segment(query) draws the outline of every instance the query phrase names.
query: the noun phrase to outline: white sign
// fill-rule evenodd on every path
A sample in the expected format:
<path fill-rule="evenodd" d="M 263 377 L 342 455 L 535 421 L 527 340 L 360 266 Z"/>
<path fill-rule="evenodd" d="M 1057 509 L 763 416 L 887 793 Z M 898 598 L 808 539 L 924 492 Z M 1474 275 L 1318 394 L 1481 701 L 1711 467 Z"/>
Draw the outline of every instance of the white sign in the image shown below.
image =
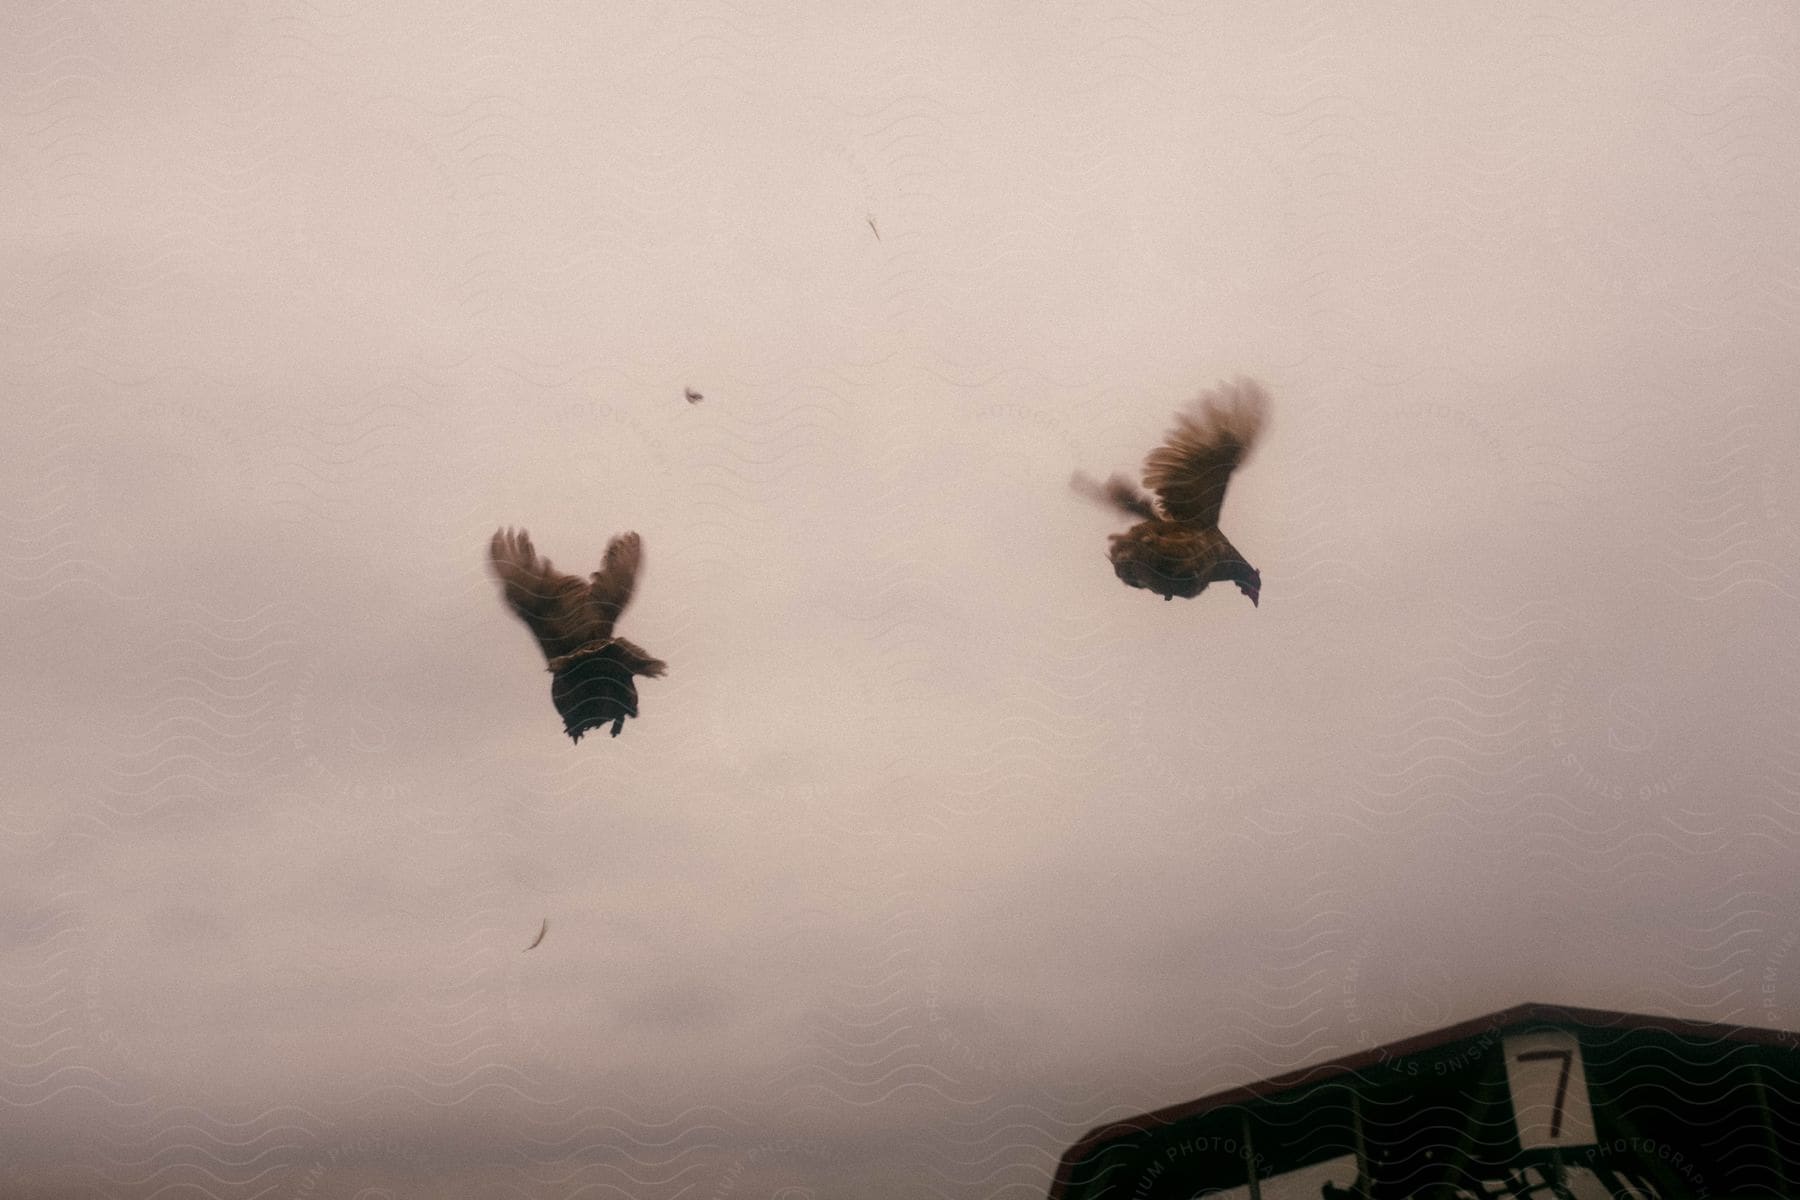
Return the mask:
<path fill-rule="evenodd" d="M 1526 1150 L 1595 1144 L 1596 1134 L 1579 1043 L 1571 1032 L 1551 1031 L 1504 1038 L 1504 1055 L 1509 1089 L 1521 1147 Z"/>

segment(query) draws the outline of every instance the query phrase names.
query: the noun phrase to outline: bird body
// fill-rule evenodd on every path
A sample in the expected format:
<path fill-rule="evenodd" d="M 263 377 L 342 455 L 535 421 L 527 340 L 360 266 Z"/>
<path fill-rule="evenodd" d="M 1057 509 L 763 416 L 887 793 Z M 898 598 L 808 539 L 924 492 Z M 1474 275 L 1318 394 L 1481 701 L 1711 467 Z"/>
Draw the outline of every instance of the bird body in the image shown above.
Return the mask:
<path fill-rule="evenodd" d="M 1197 597 L 1212 581 L 1228 579 L 1236 583 L 1257 603 L 1260 579 L 1227 538 L 1216 528 L 1194 530 L 1174 521 L 1155 519 L 1141 522 L 1124 532 L 1109 535 L 1109 558 L 1119 579 L 1128 585 L 1153 591 L 1168 599 Z"/>
<path fill-rule="evenodd" d="M 1155 501 L 1118 473 L 1100 485 L 1077 473 L 1072 486 L 1085 497 L 1141 519 L 1128 530 L 1109 536 L 1109 558 L 1119 579 L 1128 585 L 1152 591 L 1166 599 L 1197 597 L 1211 582 L 1230 581 L 1259 605 L 1260 576 L 1217 526 L 1230 476 L 1247 458 L 1265 422 L 1268 403 L 1266 391 L 1254 380 L 1240 379 L 1205 393 L 1181 414 L 1163 444 L 1146 456 L 1143 484 L 1155 494 Z"/>
<path fill-rule="evenodd" d="M 587 730 L 611 724 L 611 736 L 618 736 L 626 719 L 639 715 L 634 676 L 662 677 L 667 665 L 613 632 L 618 619 L 630 602 L 642 560 L 642 541 L 634 531 L 611 539 L 601 569 L 585 580 L 559 572 L 535 551 L 525 530 L 497 530 L 489 546 L 490 566 L 501 583 L 506 603 L 534 634 L 552 675 L 552 700 L 563 719 L 566 733 L 577 743 Z"/>

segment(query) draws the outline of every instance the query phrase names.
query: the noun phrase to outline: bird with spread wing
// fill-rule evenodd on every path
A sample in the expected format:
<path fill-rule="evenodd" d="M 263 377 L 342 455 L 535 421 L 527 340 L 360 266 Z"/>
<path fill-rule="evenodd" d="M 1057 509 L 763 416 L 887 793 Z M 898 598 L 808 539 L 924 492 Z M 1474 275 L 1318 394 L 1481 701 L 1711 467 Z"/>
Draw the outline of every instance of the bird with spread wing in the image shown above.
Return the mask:
<path fill-rule="evenodd" d="M 565 731 L 577 744 L 586 731 L 611 723 L 611 736 L 618 737 L 626 718 L 639 715 L 634 676 L 662 677 L 667 665 L 614 632 L 617 620 L 631 600 L 643 556 L 641 538 L 633 531 L 611 538 L 600 570 L 585 580 L 556 571 L 548 559 L 538 556 L 525 530 L 500 529 L 492 538 L 489 550 L 490 566 L 502 585 L 505 601 L 535 636 L 553 675 L 552 699 L 565 724 Z"/>
<path fill-rule="evenodd" d="M 1177 424 L 1145 460 L 1143 482 L 1161 505 L 1136 488 L 1124 474 L 1114 474 L 1102 485 L 1077 472 L 1071 484 L 1083 496 L 1140 519 L 1127 531 L 1109 536 L 1109 558 L 1120 581 L 1160 594 L 1165 599 L 1195 597 L 1213 581 L 1231 581 L 1257 606 L 1261 577 L 1218 528 L 1220 512 L 1232 473 L 1245 462 L 1265 422 L 1269 403 L 1267 393 L 1257 381 L 1241 378 L 1202 394 L 1187 410 L 1177 414 Z"/>

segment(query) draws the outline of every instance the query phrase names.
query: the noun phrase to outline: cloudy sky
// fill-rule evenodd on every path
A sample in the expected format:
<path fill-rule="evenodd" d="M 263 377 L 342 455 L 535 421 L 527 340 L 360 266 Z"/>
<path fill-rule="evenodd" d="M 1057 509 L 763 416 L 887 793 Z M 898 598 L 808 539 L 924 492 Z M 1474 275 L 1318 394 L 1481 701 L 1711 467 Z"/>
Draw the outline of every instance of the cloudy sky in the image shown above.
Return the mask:
<path fill-rule="evenodd" d="M 298 6 L 5 4 L 0 42 L 0 655 L 0 1193 L 8 1197 L 1025 1197 L 1043 1194 L 1059 1152 L 1093 1124 L 1532 999 L 1800 1029 L 1800 351 L 1800 22 L 1786 4 L 1022 4 L 366 6 L 327 0 Z M 1224 527 L 1264 574 L 1260 610 L 1229 588 L 1173 604 L 1119 585 L 1102 555 L 1116 520 L 1070 495 L 1069 473 L 1135 468 L 1185 400 L 1238 372 L 1262 378 L 1276 399 L 1270 431 L 1227 499 Z M 621 738 L 565 739 L 537 651 L 483 570 L 486 537 L 521 524 L 562 568 L 591 570 L 612 533 L 640 531 L 648 563 L 623 631 L 671 664 Z"/>

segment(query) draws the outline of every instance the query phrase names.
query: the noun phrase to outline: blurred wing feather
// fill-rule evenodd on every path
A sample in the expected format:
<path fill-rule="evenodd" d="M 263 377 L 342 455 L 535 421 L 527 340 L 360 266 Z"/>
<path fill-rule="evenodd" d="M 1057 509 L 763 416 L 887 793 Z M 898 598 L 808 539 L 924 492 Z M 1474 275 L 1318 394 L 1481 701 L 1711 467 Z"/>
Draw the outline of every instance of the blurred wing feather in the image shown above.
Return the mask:
<path fill-rule="evenodd" d="M 1110 506 L 1143 520 L 1154 520 L 1158 515 L 1149 497 L 1140 491 L 1122 474 L 1114 474 L 1102 485 L 1078 471 L 1071 480 L 1071 487 L 1079 494 L 1103 506 Z"/>
<path fill-rule="evenodd" d="M 490 565 L 503 587 L 506 603 L 533 633 L 548 661 L 567 654 L 606 634 L 598 626 L 589 603 L 589 586 L 584 580 L 556 571 L 548 560 L 537 555 L 526 530 L 498 530 L 490 543 Z"/>
<path fill-rule="evenodd" d="M 629 604 L 635 589 L 636 578 L 642 563 L 643 555 L 641 538 L 633 531 L 611 538 L 606 551 L 601 569 L 591 577 L 590 604 L 600 637 L 610 637 L 617 620 Z"/>
<path fill-rule="evenodd" d="M 1144 485 L 1157 494 L 1168 518 L 1204 526 L 1217 526 L 1230 476 L 1247 458 L 1266 420 L 1268 395 L 1255 380 L 1241 379 L 1205 393 L 1181 414 L 1163 444 L 1145 458 Z"/>

